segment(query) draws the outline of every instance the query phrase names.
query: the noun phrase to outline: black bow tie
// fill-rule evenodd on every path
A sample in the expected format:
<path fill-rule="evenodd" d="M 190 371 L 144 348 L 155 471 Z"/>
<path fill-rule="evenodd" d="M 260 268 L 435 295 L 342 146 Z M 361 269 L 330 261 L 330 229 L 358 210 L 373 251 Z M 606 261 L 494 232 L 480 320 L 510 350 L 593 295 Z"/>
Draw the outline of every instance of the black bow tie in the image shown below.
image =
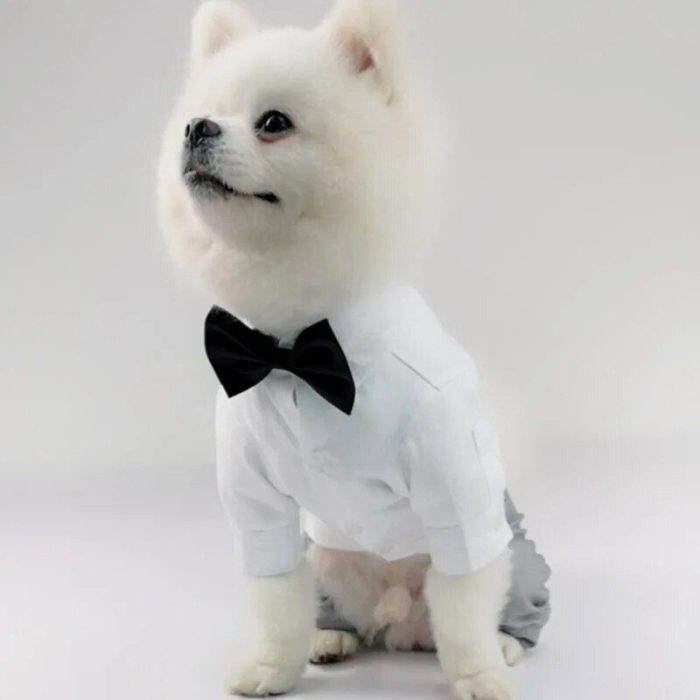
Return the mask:
<path fill-rule="evenodd" d="M 349 365 L 341 347 L 328 321 L 324 320 L 307 328 L 300 333 L 292 348 L 282 348 L 274 337 L 250 328 L 238 319 L 219 307 L 214 307 L 207 316 L 205 324 L 205 345 L 208 358 L 227 395 L 233 397 L 257 385 L 274 369 L 285 370 L 304 380 L 321 396 L 334 406 L 348 415 L 352 412 L 355 396 L 355 385 Z"/>

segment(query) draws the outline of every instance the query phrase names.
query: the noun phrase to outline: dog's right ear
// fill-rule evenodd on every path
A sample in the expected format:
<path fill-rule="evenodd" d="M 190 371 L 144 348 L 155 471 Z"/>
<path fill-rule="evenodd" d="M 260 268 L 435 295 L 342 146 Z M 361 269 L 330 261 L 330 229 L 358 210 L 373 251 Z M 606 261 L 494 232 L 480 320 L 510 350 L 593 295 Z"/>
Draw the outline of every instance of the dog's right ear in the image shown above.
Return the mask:
<path fill-rule="evenodd" d="M 192 24 L 191 53 L 191 67 L 196 70 L 209 59 L 234 42 L 257 31 L 257 25 L 253 17 L 247 10 L 228 0 L 209 0 L 200 6 L 194 17 Z"/>
<path fill-rule="evenodd" d="M 399 78 L 402 73 L 401 66 L 403 59 L 403 24 L 400 18 L 397 0 L 336 0 L 335 5 L 323 23 L 322 28 L 335 46 L 339 48 L 349 67 L 358 75 L 371 77 L 390 102 L 400 90 Z"/>

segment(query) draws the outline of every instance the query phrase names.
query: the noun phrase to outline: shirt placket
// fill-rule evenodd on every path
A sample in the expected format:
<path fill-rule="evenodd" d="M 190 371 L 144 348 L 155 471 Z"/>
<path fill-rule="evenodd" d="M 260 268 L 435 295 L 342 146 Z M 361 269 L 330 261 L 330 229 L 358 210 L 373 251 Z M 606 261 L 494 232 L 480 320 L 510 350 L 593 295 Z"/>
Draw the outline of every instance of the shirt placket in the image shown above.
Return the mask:
<path fill-rule="evenodd" d="M 343 481 L 348 476 L 343 467 L 342 460 L 334 453 L 332 436 L 328 435 L 327 427 L 310 422 L 309 415 L 305 416 L 304 408 L 309 397 L 303 393 L 309 390 L 307 386 L 298 386 L 297 412 L 301 457 L 308 482 L 313 494 L 312 500 L 316 507 L 309 509 L 328 526 L 352 538 L 361 531 L 359 524 L 360 516 L 355 504 L 349 503 L 343 496 Z M 325 444 L 320 449 L 318 439 L 322 433 Z M 342 435 L 337 438 L 342 440 Z"/>

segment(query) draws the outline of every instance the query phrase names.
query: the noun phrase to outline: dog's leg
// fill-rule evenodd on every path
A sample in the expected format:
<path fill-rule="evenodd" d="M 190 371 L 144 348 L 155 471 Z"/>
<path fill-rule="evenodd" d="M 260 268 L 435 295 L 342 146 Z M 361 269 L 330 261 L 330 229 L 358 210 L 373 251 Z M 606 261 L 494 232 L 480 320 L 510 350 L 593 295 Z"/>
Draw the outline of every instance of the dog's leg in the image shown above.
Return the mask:
<path fill-rule="evenodd" d="M 282 576 L 249 578 L 251 604 L 257 627 L 257 638 L 250 656 L 231 676 L 228 686 L 230 693 L 248 696 L 265 696 L 285 693 L 293 689 L 296 685 L 308 659 L 308 654 L 315 625 L 316 601 L 314 578 L 308 564 L 304 562 L 296 571 Z"/>
<path fill-rule="evenodd" d="M 551 574 L 551 570 L 544 558 L 537 550 L 534 542 L 529 538 L 522 524 L 523 516 L 516 508 L 509 494 L 505 494 L 506 515 L 513 533 L 513 538 L 510 544 L 512 565 L 512 580 L 508 602 L 502 614 L 500 627 L 501 631 L 509 635 L 517 641 L 522 654 L 525 648 L 531 648 L 537 644 L 540 634 L 550 615 L 550 595 L 546 584 Z"/>
<path fill-rule="evenodd" d="M 498 635 L 499 616 L 506 601 L 510 578 L 510 559 L 507 553 L 477 573 L 462 576 L 447 576 L 430 569 L 426 581 L 426 593 L 430 608 L 436 645 L 440 662 L 456 697 L 462 700 L 512 700 L 513 696 Z"/>
<path fill-rule="evenodd" d="M 500 632 L 498 633 L 500 644 L 504 658 L 508 666 L 515 666 L 522 660 L 525 654 L 525 649 L 519 640 L 506 633 Z"/>

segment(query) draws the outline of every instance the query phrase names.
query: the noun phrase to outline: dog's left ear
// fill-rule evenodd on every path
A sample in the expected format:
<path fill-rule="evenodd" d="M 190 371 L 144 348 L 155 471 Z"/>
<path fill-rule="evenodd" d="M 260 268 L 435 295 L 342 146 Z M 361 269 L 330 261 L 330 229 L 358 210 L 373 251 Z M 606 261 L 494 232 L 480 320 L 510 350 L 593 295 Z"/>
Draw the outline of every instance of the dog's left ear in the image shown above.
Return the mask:
<path fill-rule="evenodd" d="M 322 25 L 322 29 L 339 49 L 350 66 L 358 75 L 369 76 L 374 80 L 389 102 L 393 100 L 398 90 L 399 62 L 401 58 L 402 28 L 397 5 L 394 0 L 337 0 L 336 5 Z"/>

